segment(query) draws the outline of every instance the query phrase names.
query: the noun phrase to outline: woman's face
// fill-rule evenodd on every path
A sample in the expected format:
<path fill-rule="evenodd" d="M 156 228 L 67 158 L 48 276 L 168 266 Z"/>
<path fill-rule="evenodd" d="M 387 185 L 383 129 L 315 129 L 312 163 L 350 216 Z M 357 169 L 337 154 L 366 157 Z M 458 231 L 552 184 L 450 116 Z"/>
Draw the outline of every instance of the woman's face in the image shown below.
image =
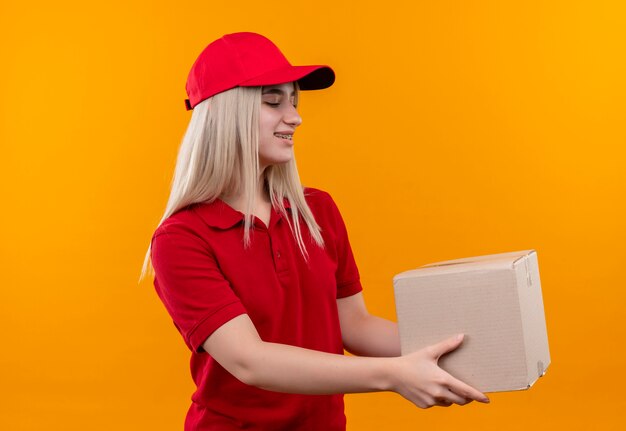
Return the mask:
<path fill-rule="evenodd" d="M 296 128 L 301 124 L 302 120 L 297 111 L 295 104 L 295 90 L 293 82 L 263 87 L 262 94 L 262 104 L 260 112 L 259 164 L 261 169 L 271 165 L 286 163 L 293 158 L 293 136 Z"/>

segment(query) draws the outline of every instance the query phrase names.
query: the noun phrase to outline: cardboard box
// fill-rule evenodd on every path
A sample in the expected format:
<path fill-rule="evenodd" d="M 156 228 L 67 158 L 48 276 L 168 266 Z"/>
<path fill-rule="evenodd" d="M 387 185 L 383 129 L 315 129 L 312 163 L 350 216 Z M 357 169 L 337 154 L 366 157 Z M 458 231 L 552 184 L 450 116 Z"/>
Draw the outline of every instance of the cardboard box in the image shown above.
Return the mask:
<path fill-rule="evenodd" d="M 428 265 L 396 275 L 394 279 L 395 301 L 403 354 L 415 351 L 459 333 L 465 334 L 464 342 L 458 349 L 442 357 L 439 362 L 440 366 L 455 377 L 484 392 L 520 390 L 529 388 L 539 377 L 543 376 L 550 362 L 550 358 L 538 266 L 537 253 L 533 250 L 522 251 L 447 261 Z"/>

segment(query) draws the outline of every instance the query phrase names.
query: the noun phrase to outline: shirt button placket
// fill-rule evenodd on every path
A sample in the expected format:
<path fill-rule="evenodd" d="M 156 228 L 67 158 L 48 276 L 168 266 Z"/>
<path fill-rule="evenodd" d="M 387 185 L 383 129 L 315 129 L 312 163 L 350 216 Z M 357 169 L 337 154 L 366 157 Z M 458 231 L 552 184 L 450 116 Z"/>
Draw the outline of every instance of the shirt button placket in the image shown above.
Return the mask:
<path fill-rule="evenodd" d="M 276 271 L 279 273 L 287 270 L 287 263 L 285 259 L 285 255 L 284 255 L 280 240 L 278 239 L 278 235 L 274 235 L 274 236 L 270 234 L 269 237 Z"/>

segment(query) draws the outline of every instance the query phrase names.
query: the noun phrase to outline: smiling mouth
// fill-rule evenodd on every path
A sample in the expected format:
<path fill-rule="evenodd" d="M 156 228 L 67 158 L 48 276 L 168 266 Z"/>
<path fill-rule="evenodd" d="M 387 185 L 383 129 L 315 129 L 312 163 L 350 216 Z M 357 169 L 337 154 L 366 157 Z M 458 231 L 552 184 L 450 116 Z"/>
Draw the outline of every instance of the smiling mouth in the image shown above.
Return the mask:
<path fill-rule="evenodd" d="M 293 139 L 293 135 L 289 134 L 286 134 L 274 133 L 274 135 L 280 138 L 285 139 L 291 140 Z"/>

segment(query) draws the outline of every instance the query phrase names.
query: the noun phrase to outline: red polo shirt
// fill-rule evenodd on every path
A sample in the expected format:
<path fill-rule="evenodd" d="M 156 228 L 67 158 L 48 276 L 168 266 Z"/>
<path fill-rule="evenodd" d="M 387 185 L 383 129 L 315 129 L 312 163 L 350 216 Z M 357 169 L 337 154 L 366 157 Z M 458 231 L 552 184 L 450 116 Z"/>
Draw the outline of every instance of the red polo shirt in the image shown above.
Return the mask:
<path fill-rule="evenodd" d="M 344 223 L 332 198 L 325 191 L 305 189 L 306 200 L 321 228 L 325 244 L 323 250 L 312 241 L 306 224 L 302 223 L 302 236 L 309 252 L 308 261 L 303 258 L 287 222 L 278 212 L 272 210 L 268 228 L 259 219 L 255 220 L 251 244 L 247 249 L 243 244 L 243 215 L 220 200 L 207 204 L 196 204 L 181 210 L 164 221 L 155 232 L 152 243 L 152 262 L 155 269 L 155 288 L 187 345 L 192 350 L 191 367 L 192 377 L 197 386 L 185 424 L 185 430 L 231 430 L 244 428 L 254 430 L 345 430 L 343 395 L 317 396 L 277 393 L 246 385 L 230 374 L 202 349 L 203 342 L 221 325 L 238 315 L 248 313 L 262 340 L 339 354 L 343 354 L 336 299 L 356 294 L 362 289 Z"/>

